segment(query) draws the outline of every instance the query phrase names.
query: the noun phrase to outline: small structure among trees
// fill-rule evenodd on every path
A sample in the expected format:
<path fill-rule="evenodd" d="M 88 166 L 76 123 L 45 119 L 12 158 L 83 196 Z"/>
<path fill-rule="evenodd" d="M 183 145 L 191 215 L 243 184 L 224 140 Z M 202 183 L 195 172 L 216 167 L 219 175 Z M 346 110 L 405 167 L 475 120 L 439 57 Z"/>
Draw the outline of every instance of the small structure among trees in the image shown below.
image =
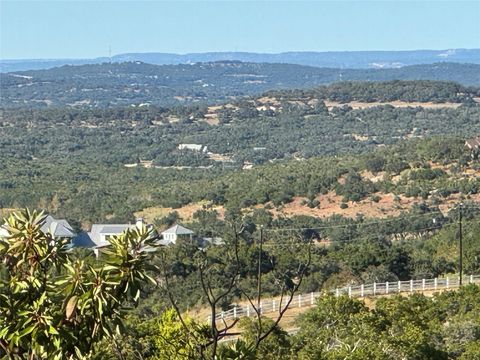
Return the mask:
<path fill-rule="evenodd" d="M 194 233 L 192 230 L 186 228 L 181 225 L 177 224 L 162 232 L 161 234 L 163 238 L 160 242 L 163 245 L 176 244 L 178 239 L 184 239 L 192 241 Z"/>
<path fill-rule="evenodd" d="M 179 150 L 188 150 L 193 151 L 206 153 L 208 150 L 207 146 L 205 146 L 201 144 L 179 144 L 178 147 Z"/>
<path fill-rule="evenodd" d="M 477 136 L 477 137 L 470 139 L 465 142 L 465 146 L 470 149 L 472 159 L 477 159 L 480 153 L 480 136 Z"/>

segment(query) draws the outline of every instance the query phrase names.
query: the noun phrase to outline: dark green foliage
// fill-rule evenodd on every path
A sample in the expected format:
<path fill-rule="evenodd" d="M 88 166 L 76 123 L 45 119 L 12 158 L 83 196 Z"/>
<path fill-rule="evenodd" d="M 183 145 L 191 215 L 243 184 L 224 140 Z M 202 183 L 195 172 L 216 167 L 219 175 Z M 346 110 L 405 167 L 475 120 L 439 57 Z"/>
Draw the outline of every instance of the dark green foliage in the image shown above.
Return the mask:
<path fill-rule="evenodd" d="M 457 292 L 447 292 L 436 296 L 432 299 L 419 295 L 414 295 L 408 298 L 398 297 L 378 300 L 374 310 L 370 310 L 361 301 L 340 297 L 326 296 L 318 300 L 317 307 L 303 315 L 299 321 L 300 331 L 294 336 L 296 359 L 336 359 L 340 358 L 365 359 L 394 359 L 403 358 L 423 360 L 428 359 L 474 359 L 480 336 L 478 318 L 480 307 L 480 289 L 475 286 L 467 286 Z"/>
<path fill-rule="evenodd" d="M 170 105 L 197 102 L 222 102 L 231 98 L 257 94 L 274 89 L 312 88 L 319 85 L 333 83 L 340 80 L 363 81 L 414 80 L 435 80 L 454 81 L 467 85 L 480 85 L 479 71 L 480 65 L 446 63 L 410 66 L 397 69 L 341 69 L 319 68 L 288 64 L 261 64 L 224 61 L 220 62 L 180 65 L 168 65 L 160 66 L 137 62 L 109 63 L 75 66 L 64 66 L 47 70 L 25 71 L 12 74 L 0 73 L 0 80 L 3 106 L 14 107 L 80 106 L 89 107 L 103 107 L 131 105 Z M 385 86 L 377 87 L 368 83 L 349 83 L 336 85 L 326 89 L 326 95 L 320 90 L 321 97 L 344 102 L 355 99 L 368 102 L 393 100 L 422 101 L 464 101 L 471 104 L 470 96 L 461 96 L 468 90 L 462 86 L 451 83 L 447 85 L 438 85 L 430 81 L 423 81 L 420 87 L 413 82 L 403 82 L 393 81 Z"/>
<path fill-rule="evenodd" d="M 255 354 L 257 359 L 274 360 L 285 358 L 288 358 L 291 353 L 291 348 L 290 339 L 287 332 L 286 332 L 278 326 L 276 326 L 270 335 L 262 342 L 260 344 Z M 242 331 L 242 339 L 248 344 L 255 343 L 259 328 L 258 322 L 249 318 L 242 318 L 239 324 L 239 327 Z M 261 329 L 260 334 L 262 334 L 273 325 L 273 321 L 269 318 L 263 317 L 261 323 Z"/>
<path fill-rule="evenodd" d="M 341 183 L 336 186 L 336 193 L 343 196 L 343 202 L 352 201 L 357 202 L 363 199 L 368 195 L 375 192 L 377 190 L 372 182 L 365 180 L 357 173 L 353 172 L 349 172 L 344 179 L 344 184 Z"/>
<path fill-rule="evenodd" d="M 465 139 L 480 133 L 479 106 L 461 106 L 456 109 L 397 108 L 386 106 L 354 110 L 347 107 L 328 112 L 320 103 L 310 104 L 308 100 L 329 96 L 330 88 L 350 94 L 355 100 L 366 86 L 376 93 L 394 92 L 396 97 L 413 89 L 420 94 L 439 94 L 438 102 L 445 100 L 444 96 L 465 90 L 453 84 L 417 81 L 370 84 L 342 83 L 311 91 L 272 92 L 286 107 L 285 111 L 278 109 L 272 114 L 254 110 L 255 99 L 234 102 L 238 108 L 221 110 L 230 113 L 229 125 L 212 126 L 201 120 L 207 109 L 202 105 L 179 106 L 170 108 L 149 107 L 98 109 L 3 110 L 0 119 L 0 159 L 3 167 L 0 177 L 0 208 L 40 207 L 64 216 L 81 220 L 98 221 L 108 216 L 111 222 L 133 221 L 133 212 L 152 205 L 159 205 L 175 208 L 201 200 L 231 207 L 248 207 L 258 204 L 283 205 L 297 196 L 307 197 L 306 206 L 317 207 L 316 196 L 335 189 L 338 178 L 348 172 L 354 174 L 366 169 L 375 173 L 386 171 L 394 175 L 415 167 L 410 182 L 402 183 L 399 190 L 388 180 L 373 185 L 366 180 L 350 175 L 348 184 L 338 186 L 338 191 L 347 199 L 358 201 L 376 191 L 405 193 L 409 196 L 427 198 L 435 189 L 441 198 L 460 192 L 473 195 L 479 189 L 475 181 L 450 182 L 436 170 L 427 170 L 428 161 L 450 164 L 455 163 L 457 174 L 469 159 L 463 143 Z M 177 149 L 180 143 L 196 143 L 208 146 L 208 150 L 232 158 L 231 162 L 215 162 L 207 153 Z M 240 170 L 248 161 L 255 164 L 274 163 L 249 174 Z M 279 160 L 306 159 L 320 156 L 329 157 L 298 164 Z M 404 141 L 411 135 L 429 137 L 426 141 L 416 140 Z M 193 119 L 187 122 L 170 122 L 171 117 Z M 344 154 L 367 154 L 349 160 Z M 359 141 L 352 134 L 364 136 L 367 140 Z M 124 164 L 138 164 L 133 168 L 126 168 Z M 379 144 L 387 145 L 386 149 L 377 148 Z"/>

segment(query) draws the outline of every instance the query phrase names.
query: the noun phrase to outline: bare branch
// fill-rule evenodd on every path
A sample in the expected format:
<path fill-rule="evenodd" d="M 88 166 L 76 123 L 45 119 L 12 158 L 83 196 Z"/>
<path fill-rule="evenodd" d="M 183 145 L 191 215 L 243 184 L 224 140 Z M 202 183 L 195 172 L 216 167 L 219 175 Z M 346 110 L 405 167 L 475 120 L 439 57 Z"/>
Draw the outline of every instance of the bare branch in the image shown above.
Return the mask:
<path fill-rule="evenodd" d="M 261 342 L 271 334 L 278 325 L 282 319 L 285 313 L 288 309 L 290 305 L 293 300 L 295 294 L 301 286 L 302 282 L 311 262 L 311 248 L 312 244 L 310 240 L 308 245 L 307 252 L 308 255 L 306 264 L 300 264 L 296 276 L 299 280 L 298 281 L 290 292 L 286 305 L 283 309 L 280 303 L 279 310 L 279 314 L 273 324 L 265 333 L 257 337 L 255 348 L 258 348 Z M 259 321 L 259 333 L 261 330 L 261 321 Z M 281 304 L 283 299 L 283 287 L 282 289 L 282 293 Z"/>

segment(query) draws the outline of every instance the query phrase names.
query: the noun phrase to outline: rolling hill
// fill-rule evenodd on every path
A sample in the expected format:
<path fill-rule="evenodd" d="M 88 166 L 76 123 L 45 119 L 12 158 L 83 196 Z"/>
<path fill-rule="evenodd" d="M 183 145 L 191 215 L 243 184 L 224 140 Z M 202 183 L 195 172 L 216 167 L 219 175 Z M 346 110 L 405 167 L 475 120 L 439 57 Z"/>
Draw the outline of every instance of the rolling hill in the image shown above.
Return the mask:
<path fill-rule="evenodd" d="M 260 94 L 268 90 L 283 89 L 305 89 L 340 81 L 372 81 L 401 80 L 436 80 L 453 81 L 465 85 L 480 85 L 480 64 L 439 63 L 426 65 L 416 65 L 393 69 L 354 69 L 320 68 L 292 64 L 246 63 L 235 61 L 223 61 L 182 65 L 154 65 L 138 62 L 109 63 L 75 66 L 64 66 L 47 70 L 28 71 L 0 74 L 1 107 L 87 106 L 92 107 L 104 107 L 134 105 L 174 105 L 197 102 L 212 103 L 228 101 L 232 98 Z"/>

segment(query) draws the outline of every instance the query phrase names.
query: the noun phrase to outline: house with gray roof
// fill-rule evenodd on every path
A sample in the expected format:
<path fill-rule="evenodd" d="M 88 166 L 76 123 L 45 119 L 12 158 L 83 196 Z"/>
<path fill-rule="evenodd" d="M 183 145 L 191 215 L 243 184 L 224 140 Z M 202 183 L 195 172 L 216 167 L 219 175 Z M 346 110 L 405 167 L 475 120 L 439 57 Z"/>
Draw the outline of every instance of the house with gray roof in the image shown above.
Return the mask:
<path fill-rule="evenodd" d="M 72 227 L 67 220 L 63 219 L 56 219 L 50 215 L 46 216 L 44 223 L 40 228 L 42 232 L 51 234 L 56 239 L 73 239 L 76 235 Z M 9 235 L 8 224 L 3 224 L 5 225 L 0 226 L 0 237 L 5 237 Z"/>
<path fill-rule="evenodd" d="M 83 247 L 92 249 L 97 257 L 101 249 L 106 247 L 110 245 L 110 238 L 114 236 L 118 236 L 125 232 L 126 230 L 131 229 L 136 227 L 140 228 L 144 223 L 143 219 L 139 218 L 135 224 L 93 224 L 89 232 L 84 232 L 78 235 L 73 241 L 74 247 Z M 147 227 L 151 227 L 151 225 L 147 225 Z"/>
<path fill-rule="evenodd" d="M 41 231 L 52 234 L 54 238 L 58 239 L 63 238 L 73 239 L 76 235 L 68 221 L 64 219 L 56 219 L 49 215 L 46 218 L 44 223 L 41 228 Z"/>
<path fill-rule="evenodd" d="M 158 242 L 162 245 L 176 244 L 178 239 L 183 238 L 183 239 L 192 240 L 193 238 L 194 233 L 192 230 L 188 229 L 181 225 L 177 224 L 173 226 L 166 230 L 161 233 L 162 237 L 162 239 Z"/>
<path fill-rule="evenodd" d="M 68 240 L 67 246 L 70 247 L 72 246 L 72 241 L 76 236 L 76 234 L 67 220 L 63 219 L 56 219 L 49 214 L 45 219 L 43 224 L 40 228 L 41 231 L 46 234 L 51 234 L 55 240 Z M 0 238 L 5 238 L 9 236 L 10 232 L 7 224 L 6 223 L 0 226 Z"/>
<path fill-rule="evenodd" d="M 135 226 L 130 224 L 93 224 L 89 233 L 90 239 L 95 243 L 95 247 L 99 248 L 104 247 L 110 245 L 109 239 L 113 236 L 117 236 L 121 234 L 128 229 Z"/>

